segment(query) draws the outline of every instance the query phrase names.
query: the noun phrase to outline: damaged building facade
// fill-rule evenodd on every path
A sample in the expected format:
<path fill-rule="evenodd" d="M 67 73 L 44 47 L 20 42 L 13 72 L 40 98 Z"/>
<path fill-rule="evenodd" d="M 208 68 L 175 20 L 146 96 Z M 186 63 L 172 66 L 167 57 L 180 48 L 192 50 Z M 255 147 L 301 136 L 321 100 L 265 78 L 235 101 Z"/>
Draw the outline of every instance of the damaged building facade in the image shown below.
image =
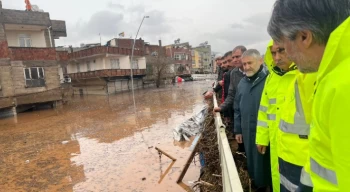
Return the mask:
<path fill-rule="evenodd" d="M 178 39 L 175 44 L 173 44 L 165 46 L 166 50 L 166 55 L 174 60 L 174 72 L 176 76 L 179 76 L 183 78 L 191 77 L 192 61 L 191 47 L 189 43 L 188 42 L 182 43 L 180 43 Z"/>
<path fill-rule="evenodd" d="M 31 106 L 41 103 L 49 103 L 54 104 L 62 100 L 60 85 L 60 74 L 61 68 L 59 64 L 59 57 L 55 49 L 55 39 L 62 37 L 66 37 L 66 28 L 65 21 L 51 20 L 49 14 L 45 12 L 25 11 L 17 10 L 3 9 L 0 1 L 0 95 L 0 116 L 11 116 Z"/>
<path fill-rule="evenodd" d="M 76 50 L 72 48 L 69 54 L 69 61 L 67 67 L 67 75 L 71 78 L 74 94 L 79 95 L 108 95 L 123 91 L 131 90 L 131 82 L 130 58 L 132 54 L 132 49 L 133 39 L 112 39 L 104 46 L 97 46 Z M 146 75 L 146 60 L 144 56 L 144 40 L 138 39 L 135 44 L 134 57 L 132 65 L 133 75 L 134 89 L 143 87 L 143 82 L 142 78 Z"/>

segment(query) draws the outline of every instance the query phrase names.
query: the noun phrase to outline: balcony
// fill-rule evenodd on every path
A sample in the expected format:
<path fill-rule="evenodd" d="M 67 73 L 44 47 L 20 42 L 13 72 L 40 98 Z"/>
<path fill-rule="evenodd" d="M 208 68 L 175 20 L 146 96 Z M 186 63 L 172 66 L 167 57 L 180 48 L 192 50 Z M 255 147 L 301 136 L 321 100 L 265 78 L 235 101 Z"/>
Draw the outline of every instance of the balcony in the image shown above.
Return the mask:
<path fill-rule="evenodd" d="M 29 61 L 34 60 L 32 61 L 39 60 L 56 60 L 56 52 L 55 48 L 43 48 L 25 47 L 9 47 L 9 51 L 11 60 L 16 61 Z"/>
<path fill-rule="evenodd" d="M 99 47 L 94 47 L 71 53 L 70 55 L 70 59 L 77 59 L 89 57 L 99 55 L 111 54 L 126 55 L 131 55 L 132 53 L 132 49 L 115 47 L 101 46 L 97 46 Z M 144 51 L 142 50 L 134 50 L 134 55 L 137 56 L 142 56 L 144 55 Z"/>
<path fill-rule="evenodd" d="M 86 72 L 75 73 L 69 74 L 67 75 L 72 79 L 87 79 L 105 77 L 119 77 L 130 76 L 130 69 L 104 69 L 106 70 L 101 70 Z M 133 71 L 133 75 L 136 76 L 145 76 L 146 74 L 146 69 L 134 69 Z"/>

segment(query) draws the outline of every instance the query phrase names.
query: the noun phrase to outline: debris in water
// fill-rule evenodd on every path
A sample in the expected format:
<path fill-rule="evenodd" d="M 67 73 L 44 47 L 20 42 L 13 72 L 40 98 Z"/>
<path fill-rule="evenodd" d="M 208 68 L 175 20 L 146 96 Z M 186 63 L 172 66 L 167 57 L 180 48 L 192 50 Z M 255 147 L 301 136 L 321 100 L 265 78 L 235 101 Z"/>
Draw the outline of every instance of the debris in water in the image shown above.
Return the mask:
<path fill-rule="evenodd" d="M 198 113 L 187 120 L 174 129 L 173 128 L 174 138 L 177 141 L 181 141 L 185 140 L 189 141 L 190 140 L 189 137 L 195 136 L 203 131 L 203 125 L 205 118 L 206 115 L 208 111 L 208 107 L 206 106 L 204 106 L 202 110 Z"/>
<path fill-rule="evenodd" d="M 68 143 L 70 141 L 62 141 L 63 146 L 64 145 Z"/>

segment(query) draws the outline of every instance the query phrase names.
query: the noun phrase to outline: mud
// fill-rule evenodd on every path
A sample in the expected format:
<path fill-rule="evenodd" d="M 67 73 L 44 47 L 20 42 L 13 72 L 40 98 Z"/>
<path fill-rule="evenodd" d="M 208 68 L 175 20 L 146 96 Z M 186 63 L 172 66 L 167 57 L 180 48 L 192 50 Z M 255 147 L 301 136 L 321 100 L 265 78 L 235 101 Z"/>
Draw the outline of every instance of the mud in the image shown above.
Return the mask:
<path fill-rule="evenodd" d="M 208 82 L 188 82 L 159 89 L 135 90 L 136 110 L 134 108 L 131 93 L 125 93 L 109 96 L 95 96 L 75 97 L 66 105 L 59 109 L 51 109 L 22 113 L 12 118 L 0 119 L 0 191 L 116 191 L 121 192 L 162 191 L 176 192 L 185 191 L 175 183 L 190 153 L 189 149 L 190 143 L 181 143 L 173 141 L 172 129 L 194 114 L 200 111 L 203 105 L 202 93 L 208 88 Z M 198 179 L 199 173 L 199 162 L 191 165 L 184 179 L 184 184 Z M 163 154 L 160 159 L 155 147 L 159 148 L 177 159 L 175 163 Z"/>

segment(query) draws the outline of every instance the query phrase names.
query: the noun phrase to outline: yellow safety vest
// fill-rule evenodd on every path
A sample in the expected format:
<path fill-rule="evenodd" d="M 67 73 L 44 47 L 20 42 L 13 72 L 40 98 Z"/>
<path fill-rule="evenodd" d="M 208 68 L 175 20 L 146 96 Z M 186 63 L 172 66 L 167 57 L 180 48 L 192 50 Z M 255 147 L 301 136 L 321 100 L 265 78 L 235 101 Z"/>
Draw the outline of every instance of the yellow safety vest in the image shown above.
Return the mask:
<path fill-rule="evenodd" d="M 350 17 L 346 20 L 333 31 L 327 43 L 321 63 L 319 67 L 312 112 L 312 118 L 310 140 L 310 160 L 306 166 L 310 168 L 311 178 L 315 192 L 324 191 L 340 191 L 345 192 L 350 190 L 350 125 L 349 121 L 350 117 L 349 113 L 350 107 L 350 51 L 349 47 L 350 39 Z"/>
<path fill-rule="evenodd" d="M 258 114 L 258 119 L 256 137 L 256 144 L 266 146 L 270 146 L 270 154 L 271 170 L 273 187 L 273 191 L 280 191 L 280 175 L 278 169 L 278 160 L 277 149 L 278 147 L 276 137 L 277 132 L 279 123 L 279 116 L 277 113 L 278 109 L 278 101 L 280 105 L 283 100 L 277 100 L 277 94 L 284 95 L 285 89 L 286 84 L 290 84 L 288 82 L 293 80 L 297 72 L 296 70 L 290 71 L 282 76 L 277 74 L 273 71 L 273 67 L 275 66 L 270 49 L 274 42 L 270 41 L 265 56 L 265 64 L 269 67 L 270 73 L 266 80 L 260 103 Z M 290 65 L 294 67 L 294 64 Z"/>

